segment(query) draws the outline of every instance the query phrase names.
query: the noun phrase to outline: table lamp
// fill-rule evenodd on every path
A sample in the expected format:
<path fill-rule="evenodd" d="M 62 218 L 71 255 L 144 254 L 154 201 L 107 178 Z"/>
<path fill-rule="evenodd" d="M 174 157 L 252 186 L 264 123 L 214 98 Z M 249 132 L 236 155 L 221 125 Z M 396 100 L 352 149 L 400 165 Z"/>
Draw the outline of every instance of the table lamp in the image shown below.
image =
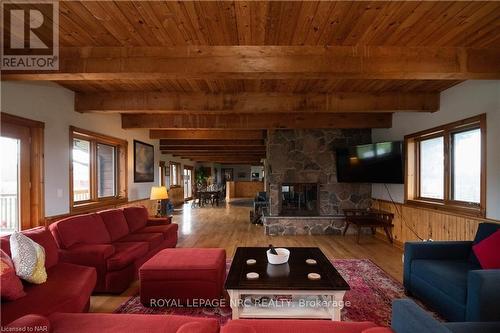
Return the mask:
<path fill-rule="evenodd" d="M 167 215 L 166 208 L 167 208 L 166 203 L 166 199 L 168 199 L 168 193 L 166 187 L 162 186 L 157 187 L 153 186 L 151 189 L 150 200 L 157 200 L 157 211 L 156 216 L 161 217 L 161 216 L 165 216 Z"/>

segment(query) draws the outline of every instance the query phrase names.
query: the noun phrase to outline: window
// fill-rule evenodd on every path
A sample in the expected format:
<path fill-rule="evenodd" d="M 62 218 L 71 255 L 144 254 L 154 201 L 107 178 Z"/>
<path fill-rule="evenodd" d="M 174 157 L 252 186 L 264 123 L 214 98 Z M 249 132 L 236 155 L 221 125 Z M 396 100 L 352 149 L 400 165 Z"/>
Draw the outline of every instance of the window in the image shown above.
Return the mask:
<path fill-rule="evenodd" d="M 71 202 L 72 210 L 83 210 L 97 206 L 99 207 L 118 202 L 126 201 L 127 195 L 126 165 L 127 161 L 127 141 L 110 137 L 71 127 L 70 132 L 72 148 L 71 153 L 71 166 L 70 170 L 71 184 Z"/>
<path fill-rule="evenodd" d="M 407 203 L 485 217 L 485 202 L 486 152 L 485 141 L 486 115 L 481 115 L 471 118 L 407 136 L 405 140 L 407 152 L 406 161 L 406 199 Z"/>
<path fill-rule="evenodd" d="M 420 187 L 420 197 L 439 199 L 444 199 L 444 142 L 443 137 L 438 137 L 436 138 L 428 139 L 420 141 L 420 180 L 421 178 Z"/>
<path fill-rule="evenodd" d="M 180 163 L 172 162 L 170 162 L 170 186 L 180 186 L 180 180 L 181 176 L 180 172 L 181 166 L 180 168 Z"/>

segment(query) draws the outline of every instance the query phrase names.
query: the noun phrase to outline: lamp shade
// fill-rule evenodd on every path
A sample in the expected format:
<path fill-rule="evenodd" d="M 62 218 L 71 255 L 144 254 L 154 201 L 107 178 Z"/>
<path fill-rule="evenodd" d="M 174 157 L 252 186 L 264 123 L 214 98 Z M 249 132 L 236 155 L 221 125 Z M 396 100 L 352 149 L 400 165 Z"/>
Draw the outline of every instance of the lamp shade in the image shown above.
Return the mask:
<path fill-rule="evenodd" d="M 168 199 L 168 193 L 166 187 L 163 186 L 159 187 L 154 186 L 154 187 L 151 188 L 150 200 L 159 200 Z"/>

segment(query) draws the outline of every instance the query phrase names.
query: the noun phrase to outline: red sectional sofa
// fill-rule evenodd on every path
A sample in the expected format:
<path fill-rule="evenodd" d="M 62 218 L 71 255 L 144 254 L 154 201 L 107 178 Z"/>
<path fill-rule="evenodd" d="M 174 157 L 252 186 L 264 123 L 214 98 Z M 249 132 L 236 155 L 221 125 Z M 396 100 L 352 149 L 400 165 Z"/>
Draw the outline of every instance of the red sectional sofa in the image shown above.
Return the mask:
<path fill-rule="evenodd" d="M 66 312 L 71 313 L 84 312 L 88 310 L 90 296 L 96 283 L 96 270 L 90 267 L 61 262 L 60 259 L 57 246 L 50 232 L 44 226 L 32 229 L 21 232 L 32 239 L 44 248 L 46 257 L 45 265 L 48 277 L 45 283 L 37 285 L 36 284 L 24 283 L 25 296 L 14 301 L 1 302 L 1 321 L 2 325 L 12 322 L 16 319 L 28 314 L 37 314 L 46 316 L 56 312 Z M 5 236 L 0 238 L 1 249 L 10 256 L 10 236 Z"/>
<path fill-rule="evenodd" d="M 373 323 L 369 322 L 340 322 L 324 320 L 264 320 L 260 319 L 256 320 L 248 319 L 242 320 L 232 320 L 221 329 L 221 333 L 290 333 L 295 332 L 300 333 L 304 332 L 325 333 L 394 333 L 389 327 L 379 327 Z"/>
<path fill-rule="evenodd" d="M 158 315 L 110 314 L 80 314 L 56 313 L 47 317 L 32 315 L 25 316 L 8 325 L 3 331 L 10 332 L 25 332 L 70 333 L 94 333 L 98 332 L 107 333 L 135 333 L 139 332 L 160 333 L 219 333 L 219 324 L 215 319 L 199 318 L 169 315 L 170 316 Z"/>
<path fill-rule="evenodd" d="M 117 293 L 124 291 L 137 276 L 138 268 L 146 261 L 159 251 L 166 248 L 176 247 L 178 225 L 170 223 L 171 218 L 149 218 L 147 209 L 143 207 L 128 207 L 123 209 L 113 209 L 95 213 L 72 216 L 56 222 L 50 225 L 50 229 L 58 245 L 61 261 L 76 264 L 94 267 L 97 272 L 97 283 L 94 291 Z"/>

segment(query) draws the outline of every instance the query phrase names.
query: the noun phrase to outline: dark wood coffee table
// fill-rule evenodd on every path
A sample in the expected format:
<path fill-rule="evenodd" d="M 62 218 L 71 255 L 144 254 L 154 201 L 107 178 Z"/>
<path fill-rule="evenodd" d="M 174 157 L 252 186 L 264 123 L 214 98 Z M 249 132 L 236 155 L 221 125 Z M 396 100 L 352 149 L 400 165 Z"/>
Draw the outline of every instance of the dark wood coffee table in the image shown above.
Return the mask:
<path fill-rule="evenodd" d="M 348 284 L 322 252 L 319 248 L 299 247 L 286 248 L 290 251 L 290 257 L 287 264 L 277 265 L 268 264 L 266 252 L 268 248 L 260 247 L 239 247 L 236 251 L 225 285 L 231 300 L 232 315 L 233 319 L 244 318 L 303 318 L 340 320 L 340 312 L 344 305 L 343 299 L 346 291 L 350 289 Z M 307 277 L 309 273 L 316 273 L 321 275 L 320 280 L 311 280 Z M 247 279 L 247 273 L 254 272 L 259 274 L 259 279 Z M 318 263 L 311 265 L 306 263 L 306 259 L 313 259 Z M 255 259 L 256 263 L 252 265 L 247 264 L 247 259 Z"/>

